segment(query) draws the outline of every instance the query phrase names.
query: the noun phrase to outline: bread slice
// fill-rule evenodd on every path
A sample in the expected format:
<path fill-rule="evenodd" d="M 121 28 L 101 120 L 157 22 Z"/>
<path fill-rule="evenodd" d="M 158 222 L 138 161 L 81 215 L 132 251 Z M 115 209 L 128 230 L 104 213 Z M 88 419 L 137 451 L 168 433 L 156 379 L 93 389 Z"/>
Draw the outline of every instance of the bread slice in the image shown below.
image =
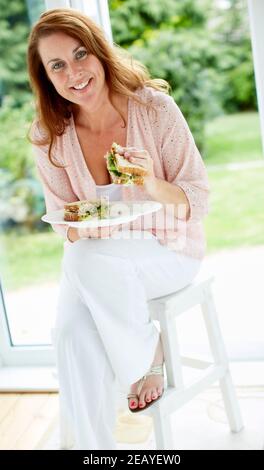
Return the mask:
<path fill-rule="evenodd" d="M 78 212 L 64 211 L 64 221 L 78 221 L 82 220 L 81 217 L 82 216 L 79 216 Z"/>
<path fill-rule="evenodd" d="M 144 176 L 147 174 L 147 170 L 144 168 L 137 165 L 133 164 L 126 159 L 122 156 L 121 156 L 117 153 L 115 156 L 116 167 L 119 172 L 138 176 Z"/>
<path fill-rule="evenodd" d="M 146 169 L 140 166 L 134 164 L 130 162 L 124 157 L 118 153 L 118 144 L 114 141 L 111 147 L 111 151 L 107 153 L 104 157 L 106 160 L 107 168 L 110 174 L 113 183 L 117 184 L 132 185 L 134 184 L 139 185 L 144 185 L 144 177 L 147 173 Z"/>
<path fill-rule="evenodd" d="M 101 199 L 87 200 L 83 200 L 70 203 L 66 203 L 64 206 L 64 221 L 79 221 L 88 220 L 94 218 L 104 218 L 108 217 L 109 207 L 109 199 L 101 197 Z"/>
<path fill-rule="evenodd" d="M 110 172 L 112 181 L 113 183 L 118 184 L 132 185 L 134 184 L 139 185 L 143 185 L 144 183 L 144 178 L 143 176 L 139 176 L 133 175 L 133 178 L 131 175 L 123 174 L 120 176 L 115 175 L 114 173 Z"/>
<path fill-rule="evenodd" d="M 87 209 L 91 208 L 91 209 L 96 206 L 100 203 L 100 199 L 96 199 L 92 200 L 82 200 L 70 203 L 67 203 L 64 205 L 64 209 L 68 211 L 74 212 L 78 212 L 82 207 L 82 209 L 87 208 Z"/>

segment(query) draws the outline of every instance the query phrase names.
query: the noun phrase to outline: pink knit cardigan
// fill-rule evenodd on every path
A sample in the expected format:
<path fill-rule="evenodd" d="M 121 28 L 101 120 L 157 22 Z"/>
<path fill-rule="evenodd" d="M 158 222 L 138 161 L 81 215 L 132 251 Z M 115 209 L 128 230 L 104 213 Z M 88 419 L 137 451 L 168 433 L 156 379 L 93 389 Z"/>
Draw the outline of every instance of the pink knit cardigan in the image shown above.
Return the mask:
<path fill-rule="evenodd" d="M 168 205 L 164 205 L 159 211 L 146 219 L 142 217 L 126 225 L 131 230 L 148 230 L 156 236 L 161 244 L 166 246 L 171 250 L 199 259 L 204 258 L 206 247 L 203 219 L 208 212 L 208 203 L 209 187 L 206 169 L 189 128 L 179 108 L 171 96 L 147 86 L 137 89 L 134 93 L 147 102 L 151 101 L 158 113 L 137 104 L 131 97 L 128 102 L 127 147 L 131 146 L 148 151 L 154 162 L 154 170 L 156 177 L 178 186 L 184 191 L 190 204 L 190 217 L 186 222 L 176 218 L 171 213 Z M 68 165 L 65 169 L 56 167 L 50 164 L 47 153 L 49 147 L 33 145 L 37 170 L 43 189 L 47 212 L 62 209 L 65 203 L 96 197 L 96 184 L 88 168 L 79 143 L 72 115 L 63 135 L 58 137 L 52 155 L 57 162 Z M 143 187 L 135 186 L 122 186 L 122 201 L 145 200 L 151 200 L 150 196 Z M 53 230 L 59 234 L 67 241 L 66 232 L 68 226 L 61 224 L 52 224 Z M 43 134 L 35 121 L 32 135 L 37 138 Z"/>

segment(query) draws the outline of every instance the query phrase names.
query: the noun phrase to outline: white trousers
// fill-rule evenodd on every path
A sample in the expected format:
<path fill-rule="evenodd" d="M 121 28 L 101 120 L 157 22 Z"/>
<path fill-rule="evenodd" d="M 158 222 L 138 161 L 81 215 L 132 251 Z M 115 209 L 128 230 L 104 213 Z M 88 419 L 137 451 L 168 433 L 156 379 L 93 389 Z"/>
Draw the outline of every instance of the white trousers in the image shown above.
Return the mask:
<path fill-rule="evenodd" d="M 127 239 L 124 230 L 119 239 L 81 239 L 65 247 L 62 263 L 62 271 L 55 323 L 52 329 L 52 340 L 55 351 L 59 385 L 59 398 L 61 422 L 60 428 L 62 448 L 70 448 L 75 444 L 75 448 L 81 450 L 116 449 L 116 443 L 113 435 L 117 416 L 117 389 L 118 385 L 127 389 L 147 372 L 152 363 L 159 338 L 159 332 L 150 318 L 147 304 L 148 300 L 175 292 L 191 282 L 200 269 L 201 261 L 177 253 L 160 244 L 156 238 L 148 232 L 149 238 L 143 238 L 139 231 L 139 238 L 135 240 L 136 232 Z"/>

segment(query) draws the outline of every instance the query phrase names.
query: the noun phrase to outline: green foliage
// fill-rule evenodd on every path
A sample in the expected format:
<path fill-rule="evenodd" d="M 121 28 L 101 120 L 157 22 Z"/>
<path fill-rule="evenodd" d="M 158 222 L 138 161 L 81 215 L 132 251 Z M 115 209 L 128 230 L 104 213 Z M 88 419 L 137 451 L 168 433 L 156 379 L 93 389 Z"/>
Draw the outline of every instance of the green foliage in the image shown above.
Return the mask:
<path fill-rule="evenodd" d="M 149 69 L 153 78 L 162 77 L 170 83 L 173 96 L 182 110 L 190 126 L 200 150 L 204 149 L 204 123 L 213 116 L 222 112 L 231 112 L 247 109 L 257 109 L 250 37 L 247 16 L 247 6 L 244 0 L 231 0 L 225 9 L 219 4 L 205 0 L 183 0 L 179 2 L 172 0 L 155 0 L 150 3 L 146 0 L 110 0 L 109 7 L 114 41 L 129 51 L 136 58 L 142 61 Z"/>
<path fill-rule="evenodd" d="M 126 48 L 143 35 L 148 35 L 149 32 L 160 29 L 175 28 L 203 27 L 206 21 L 208 10 L 210 4 L 209 0 L 183 0 L 179 1 L 171 0 L 152 0 L 150 3 L 149 0 L 110 0 L 109 5 L 111 24 L 115 42 L 125 48 Z"/>
<path fill-rule="evenodd" d="M 172 30 L 154 31 L 148 38 L 144 38 L 144 43 L 140 44 L 136 42 L 131 46 L 129 50 L 133 57 L 137 58 L 145 64 L 151 72 L 151 76 L 166 79 L 170 84 L 172 88 L 172 95 L 187 120 L 199 148 L 203 151 L 204 135 L 204 127 L 206 121 L 219 113 L 219 104 L 216 98 L 217 77 L 215 71 L 210 66 L 214 61 L 214 49 L 207 46 L 208 42 L 200 31 L 196 31 L 195 35 L 190 31 L 183 31 L 175 35 Z"/>
<path fill-rule="evenodd" d="M 214 72 L 210 67 L 214 59 L 213 51 L 208 49 L 208 41 L 203 35 L 202 29 L 206 24 L 210 2 L 206 0 L 195 1 L 191 0 L 185 0 L 178 2 L 171 0 L 166 0 L 162 2 L 155 0 L 150 3 L 146 0 L 132 0 L 122 1 L 112 0 L 109 4 L 114 41 L 128 50 L 133 57 L 146 65 L 153 78 L 162 78 L 168 81 L 172 89 L 172 94 L 187 120 L 198 146 L 202 152 L 204 139 L 204 125 L 207 118 L 213 116 L 219 112 L 219 106 L 213 90 L 215 86 Z"/>
<path fill-rule="evenodd" d="M 0 141 L 0 223 L 6 226 L 12 221 L 19 224 L 23 224 L 31 230 L 35 227 L 39 225 L 39 220 L 45 211 L 42 187 L 37 177 L 36 168 L 34 164 L 32 148 L 26 137 L 33 114 L 33 106 L 28 102 L 23 105 L 19 108 L 13 107 L 13 103 L 11 99 L 6 98 L 4 104 L 0 110 L 0 126 L 2 131 Z"/>
<path fill-rule="evenodd" d="M 218 63 L 217 68 L 219 72 L 219 88 L 221 95 L 222 107 L 227 112 L 235 112 L 240 110 L 257 109 L 257 102 L 254 77 L 254 72 L 252 58 L 251 45 L 248 38 L 236 46 L 232 46 L 229 44 L 219 45 L 218 50 Z"/>
<path fill-rule="evenodd" d="M 26 65 L 26 61 L 27 39 L 30 29 L 25 1 L 19 0 L 13 0 L 9 2 L 5 0 L 0 0 L 0 99 L 7 95 L 11 95 L 14 101 L 13 102 L 18 107 L 27 101 L 30 90 L 27 74 Z"/>
<path fill-rule="evenodd" d="M 249 109 L 257 109 L 257 103 L 254 76 L 251 42 L 248 20 L 248 14 L 246 0 L 229 0 L 229 8 L 216 10 L 213 14 L 214 27 L 212 27 L 211 34 L 212 41 L 216 44 L 218 80 L 220 85 L 221 94 L 220 97 L 223 109 L 228 112 L 232 112 Z"/>
<path fill-rule="evenodd" d="M 33 176 L 33 161 L 32 152 L 27 141 L 26 136 L 31 121 L 33 117 L 33 107 L 30 102 L 25 103 L 19 108 L 15 107 L 13 99 L 11 97 L 7 97 L 0 109 L 0 125 L 1 129 L 0 150 L 0 167 L 7 170 L 11 173 L 14 180 L 17 179 Z"/>

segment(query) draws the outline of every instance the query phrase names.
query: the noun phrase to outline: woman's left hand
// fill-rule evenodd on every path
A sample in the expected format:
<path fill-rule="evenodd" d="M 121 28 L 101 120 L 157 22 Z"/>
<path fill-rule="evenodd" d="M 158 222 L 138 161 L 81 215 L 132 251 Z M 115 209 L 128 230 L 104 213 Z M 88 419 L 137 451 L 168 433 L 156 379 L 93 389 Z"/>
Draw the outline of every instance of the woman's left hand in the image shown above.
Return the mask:
<path fill-rule="evenodd" d="M 138 149 L 134 147 L 119 147 L 118 151 L 123 157 L 128 159 L 128 161 L 136 165 L 141 166 L 147 170 L 147 174 L 144 178 L 145 183 L 147 183 L 156 179 L 154 172 L 154 169 L 153 160 L 147 150 L 142 149 Z"/>

